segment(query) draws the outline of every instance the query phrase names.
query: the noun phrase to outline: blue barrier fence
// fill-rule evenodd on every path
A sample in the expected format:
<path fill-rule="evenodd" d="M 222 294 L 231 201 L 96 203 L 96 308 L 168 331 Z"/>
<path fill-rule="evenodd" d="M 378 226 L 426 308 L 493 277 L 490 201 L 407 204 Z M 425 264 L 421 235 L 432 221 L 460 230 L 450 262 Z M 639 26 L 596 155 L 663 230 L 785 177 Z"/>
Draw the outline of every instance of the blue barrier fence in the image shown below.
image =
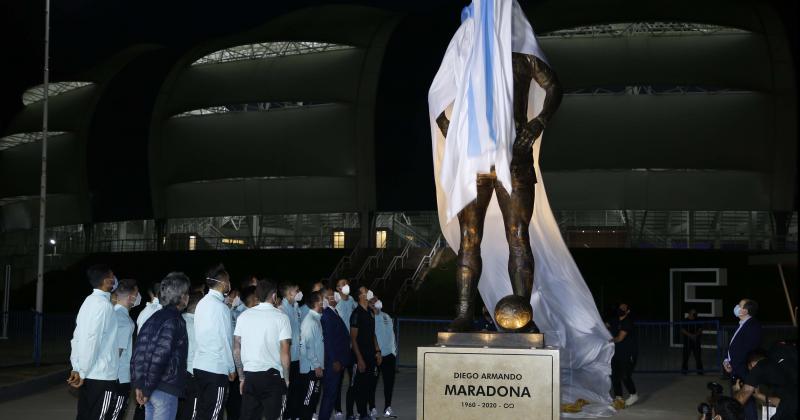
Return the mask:
<path fill-rule="evenodd" d="M 36 330 L 37 314 L 33 311 L 13 311 L 2 314 L 7 323 L 6 337 L 0 340 L 0 367 L 14 366 L 32 364 L 36 359 L 36 351 L 40 352 L 41 358 L 41 363 L 47 364 L 56 363 L 65 363 L 69 361 L 70 347 L 70 342 L 75 325 L 76 314 L 62 313 L 46 313 L 41 316 L 42 327 L 42 348 L 36 348 Z"/>
<path fill-rule="evenodd" d="M 633 337 L 637 343 L 639 351 L 635 371 L 640 372 L 667 373 L 678 373 L 682 371 L 684 351 L 681 330 L 689 327 L 700 328 L 704 331 L 700 338 L 703 371 L 714 373 L 721 372 L 721 361 L 727 346 L 738 325 L 722 325 L 718 320 L 673 322 L 663 321 L 635 321 L 635 332 Z M 398 351 L 398 365 L 402 367 L 416 367 L 416 348 L 420 346 L 429 346 L 435 344 L 438 332 L 444 332 L 451 321 L 442 319 L 402 318 L 395 319 Z M 762 336 L 762 346 L 766 348 L 779 339 L 797 339 L 797 328 L 790 325 L 763 325 Z M 689 371 L 695 372 L 696 368 L 694 358 L 690 356 L 688 362 Z"/>
<path fill-rule="evenodd" d="M 636 366 L 636 372 L 681 372 L 683 351 L 680 329 L 693 323 L 705 330 L 701 337 L 703 367 L 705 372 L 720 372 L 722 359 L 727 345 L 736 329 L 736 324 L 721 325 L 718 320 L 693 322 L 661 322 L 643 321 L 635 322 L 635 337 L 640 350 Z M 7 337 L 0 340 L 0 367 L 30 364 L 34 363 L 35 347 L 36 316 L 33 311 L 23 312 L 14 311 L 2 314 L 7 317 Z M 444 332 L 451 321 L 443 319 L 401 318 L 394 320 L 398 351 L 398 365 L 402 367 L 416 367 L 416 347 L 436 344 L 437 332 Z M 70 341 L 75 325 L 76 314 L 64 313 L 44 313 L 43 318 L 41 357 L 42 363 L 65 363 L 69 361 Z M 798 328 L 788 325 L 771 325 L 762 325 L 762 346 L 766 348 L 779 339 L 797 339 Z M 695 369 L 694 358 L 689 359 L 689 368 Z"/>

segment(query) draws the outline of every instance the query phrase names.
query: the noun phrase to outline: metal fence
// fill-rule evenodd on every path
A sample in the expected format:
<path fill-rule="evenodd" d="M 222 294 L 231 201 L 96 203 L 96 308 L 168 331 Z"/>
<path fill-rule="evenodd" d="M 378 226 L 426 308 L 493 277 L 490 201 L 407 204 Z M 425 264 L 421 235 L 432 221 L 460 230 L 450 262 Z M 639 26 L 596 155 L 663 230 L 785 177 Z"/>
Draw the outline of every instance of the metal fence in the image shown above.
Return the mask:
<path fill-rule="evenodd" d="M 635 368 L 636 372 L 677 373 L 682 371 L 683 349 L 681 330 L 691 324 L 702 329 L 701 342 L 701 355 L 704 372 L 721 372 L 721 361 L 725 350 L 737 325 L 721 325 L 717 320 L 688 322 L 646 321 L 634 322 L 635 330 L 633 336 L 638 346 L 638 357 Z M 439 319 L 398 318 L 395 325 L 397 337 L 398 355 L 398 365 L 402 367 L 416 367 L 416 348 L 420 346 L 431 346 L 437 341 L 437 332 L 444 332 L 451 321 Z M 797 328 L 790 325 L 762 325 L 762 346 L 766 348 L 779 339 L 797 339 Z M 694 358 L 690 356 L 688 366 L 693 372 L 696 368 Z"/>
<path fill-rule="evenodd" d="M 657 322 L 643 321 L 635 322 L 635 337 L 639 350 L 636 372 L 681 372 L 683 352 L 680 330 L 691 323 L 702 328 L 704 332 L 701 337 L 703 367 L 705 372 L 721 372 L 720 363 L 727 345 L 736 329 L 736 324 L 721 325 L 717 320 L 694 322 Z M 0 337 L 0 367 L 29 364 L 33 363 L 35 350 L 35 312 L 11 311 L 3 314 L 3 320 L 6 324 L 6 337 Z M 433 345 L 436 341 L 438 332 L 444 332 L 451 321 L 442 319 L 404 318 L 395 319 L 395 328 L 398 352 L 398 365 L 402 367 L 416 367 L 416 347 Z M 76 314 L 62 313 L 45 313 L 43 317 L 42 358 L 42 363 L 64 363 L 69 360 L 70 342 L 75 325 Z M 779 339 L 797 339 L 798 329 L 790 325 L 762 325 L 762 347 L 768 347 Z M 690 358 L 688 366 L 694 370 L 694 359 Z"/>
<path fill-rule="evenodd" d="M 634 333 L 632 337 L 636 342 L 638 349 L 638 356 L 635 367 L 636 372 L 681 372 L 684 354 L 683 336 L 680 330 L 702 329 L 703 333 L 699 337 L 701 348 L 701 359 L 704 372 L 721 372 L 722 348 L 727 345 L 728 341 L 721 341 L 720 326 L 719 321 L 715 320 L 708 321 L 686 321 L 676 322 L 642 321 L 634 323 Z M 694 358 L 689 355 L 688 365 L 694 372 L 696 369 Z"/>
<path fill-rule="evenodd" d="M 70 342 L 75 325 L 76 314 L 50 313 L 45 313 L 42 318 L 42 345 L 40 349 L 36 348 L 35 334 L 36 314 L 32 311 L 25 312 L 14 311 L 3 313 L 3 323 L 7 322 L 6 327 L 6 336 L 0 339 L 0 368 L 5 367 L 33 364 L 35 359 L 34 355 L 37 350 L 41 352 L 41 363 L 45 364 L 58 363 L 65 363 L 69 361 L 70 349 Z"/>

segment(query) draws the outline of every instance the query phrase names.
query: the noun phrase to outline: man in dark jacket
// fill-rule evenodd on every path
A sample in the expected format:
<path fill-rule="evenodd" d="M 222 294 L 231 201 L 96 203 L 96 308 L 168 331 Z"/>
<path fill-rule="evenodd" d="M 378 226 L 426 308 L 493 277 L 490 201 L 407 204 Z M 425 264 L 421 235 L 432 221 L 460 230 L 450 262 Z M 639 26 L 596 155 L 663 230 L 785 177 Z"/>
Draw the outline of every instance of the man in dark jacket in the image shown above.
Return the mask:
<path fill-rule="evenodd" d="M 175 418 L 178 404 L 178 398 L 182 396 L 186 385 L 186 368 L 188 348 L 188 339 L 185 322 L 180 313 L 188 305 L 190 280 L 183 273 L 171 272 L 161 283 L 159 300 L 163 308 L 152 315 L 143 326 L 138 337 L 131 364 L 131 382 L 135 390 L 137 402 L 145 407 L 145 419 L 150 420 L 171 420 Z"/>
<path fill-rule="evenodd" d="M 342 319 L 336 311 L 336 302 L 333 289 L 326 289 L 323 293 L 324 297 L 323 302 L 324 309 L 320 320 L 323 333 L 324 357 L 323 382 L 323 394 L 319 414 L 319 419 L 330 419 L 333 410 L 337 395 L 340 391 L 340 385 L 343 375 L 343 369 L 351 363 L 350 336 L 347 327 Z"/>
<path fill-rule="evenodd" d="M 745 378 L 748 374 L 747 363 L 747 359 L 749 354 L 760 346 L 761 342 L 761 325 L 755 317 L 759 308 L 757 302 L 751 299 L 741 299 L 738 304 L 734 307 L 733 313 L 739 320 L 739 324 L 732 337 L 723 364 L 724 369 L 727 373 L 731 374 L 732 384 L 741 378 Z M 754 401 L 751 397 L 745 404 L 745 418 L 748 420 L 756 420 L 758 417 L 757 408 Z"/>

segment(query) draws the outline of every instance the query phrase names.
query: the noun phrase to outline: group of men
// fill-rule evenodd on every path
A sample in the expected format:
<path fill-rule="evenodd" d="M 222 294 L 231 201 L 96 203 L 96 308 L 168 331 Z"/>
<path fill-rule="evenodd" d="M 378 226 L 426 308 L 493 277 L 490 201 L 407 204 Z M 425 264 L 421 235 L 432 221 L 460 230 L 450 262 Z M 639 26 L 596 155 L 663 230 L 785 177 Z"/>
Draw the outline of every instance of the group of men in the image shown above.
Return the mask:
<path fill-rule="evenodd" d="M 372 419 L 378 416 L 375 400 L 377 381 L 383 375 L 385 407 L 383 413 L 387 418 L 394 415 L 391 405 L 397 354 L 392 318 L 382 311 L 382 302 L 367 287 L 359 287 L 352 296 L 348 279 L 341 279 L 330 289 L 322 281 L 314 284 L 308 296 L 304 296 L 297 284 L 290 282 L 279 284 L 249 276 L 237 290 L 232 287 L 230 276 L 222 264 L 210 270 L 201 284 L 193 285 L 184 273 L 172 272 L 149 289 L 150 300 L 134 322 L 129 312 L 142 301 L 136 281 L 129 279 L 118 280 L 109 266 L 95 265 L 86 272 L 93 290 L 80 307 L 72 340 L 70 386 L 79 389 L 78 419 L 123 419 L 131 394 L 137 400 L 135 418 L 166 420 L 181 419 L 229 419 L 344 419 L 340 395 L 344 375 L 350 378 L 345 401 L 347 418 Z"/>
<path fill-rule="evenodd" d="M 738 412 L 743 420 L 755 420 L 759 418 L 755 401 L 775 411 L 774 420 L 797 417 L 797 348 L 792 342 L 775 342 L 769 352 L 760 349 L 762 342 L 761 326 L 757 318 L 758 304 L 754 299 L 740 299 L 732 311 L 739 323 L 733 332 L 722 365 L 725 372 L 731 379 L 731 398 L 722 398 L 718 403 L 726 406 L 725 412 Z M 615 347 L 615 352 L 611 362 L 614 393 L 614 406 L 618 408 L 628 407 L 637 401 L 638 397 L 631 375 L 638 356 L 634 326 L 630 314 L 630 305 L 621 302 L 607 324 L 610 330 Z M 683 355 L 682 372 L 687 374 L 689 354 L 694 354 L 697 373 L 703 375 L 703 366 L 701 356 L 702 321 L 698 320 L 697 310 L 690 308 L 680 330 L 683 341 Z M 628 399 L 623 400 L 622 384 L 630 394 Z M 731 400 L 737 404 L 731 405 Z"/>

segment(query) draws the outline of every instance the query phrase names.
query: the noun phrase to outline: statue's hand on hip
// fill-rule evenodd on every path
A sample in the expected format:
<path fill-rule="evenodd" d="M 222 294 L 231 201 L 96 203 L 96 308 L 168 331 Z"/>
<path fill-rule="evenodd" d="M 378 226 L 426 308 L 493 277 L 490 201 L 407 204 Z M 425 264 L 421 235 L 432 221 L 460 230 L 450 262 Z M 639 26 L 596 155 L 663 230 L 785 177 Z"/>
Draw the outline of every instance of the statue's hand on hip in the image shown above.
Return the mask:
<path fill-rule="evenodd" d="M 447 137 L 447 133 L 448 131 L 450 121 L 449 120 L 446 116 L 444 112 L 442 112 L 438 118 L 436 120 L 437 124 L 439 127 L 444 137 Z"/>
<path fill-rule="evenodd" d="M 514 148 L 513 152 L 515 156 L 519 156 L 531 153 L 531 148 L 535 141 L 541 134 L 544 128 L 544 126 L 539 119 L 535 119 L 525 125 L 516 123 L 516 138 L 514 144 Z"/>

